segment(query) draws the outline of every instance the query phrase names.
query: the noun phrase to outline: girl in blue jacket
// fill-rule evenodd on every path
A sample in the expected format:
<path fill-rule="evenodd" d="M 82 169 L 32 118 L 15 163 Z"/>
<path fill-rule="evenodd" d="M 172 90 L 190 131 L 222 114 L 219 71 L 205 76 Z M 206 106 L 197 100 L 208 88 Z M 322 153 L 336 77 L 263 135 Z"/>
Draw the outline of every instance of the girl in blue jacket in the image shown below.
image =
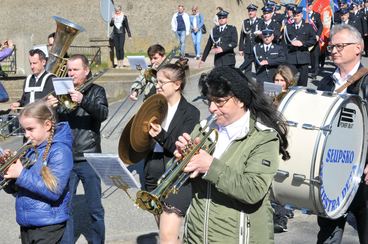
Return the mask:
<path fill-rule="evenodd" d="M 20 125 L 24 128 L 27 139 L 32 143 L 33 147 L 28 149 L 24 157 L 31 160 L 31 167 L 24 167 L 19 159 L 13 164 L 9 168 L 4 178 L 13 179 L 7 190 L 8 193 L 15 193 L 16 199 L 16 219 L 20 227 L 22 243 L 59 243 L 64 233 L 65 225 L 69 215 L 69 208 L 70 194 L 68 190 L 68 183 L 73 164 L 72 151 L 72 136 L 70 126 L 66 123 L 56 123 L 54 111 L 47 106 L 46 102 L 40 100 L 26 106 L 21 112 L 19 116 Z"/>

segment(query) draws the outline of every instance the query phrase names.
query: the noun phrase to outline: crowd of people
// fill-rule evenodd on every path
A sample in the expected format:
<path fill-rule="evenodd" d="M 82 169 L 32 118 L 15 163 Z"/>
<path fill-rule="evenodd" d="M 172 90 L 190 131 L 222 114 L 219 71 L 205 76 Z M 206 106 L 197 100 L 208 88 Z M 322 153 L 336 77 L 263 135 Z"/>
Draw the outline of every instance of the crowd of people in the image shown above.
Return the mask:
<path fill-rule="evenodd" d="M 172 194 L 163 201 L 163 212 L 155 217 L 159 231 L 160 243 L 274 243 L 274 232 L 287 231 L 287 219 L 293 217 L 293 212 L 270 200 L 270 189 L 281 159 L 285 161 L 295 155 L 289 155 L 288 126 L 277 107 L 292 86 L 308 86 L 308 74 L 312 79 L 319 75 L 324 62 L 323 58 L 327 53 L 336 67 L 335 71 L 322 79 L 318 84 L 317 90 L 360 95 L 364 101 L 368 93 L 367 74 L 352 82 L 350 78 L 363 68 L 361 57 L 366 50 L 367 32 L 366 8 L 360 9 L 360 4 L 352 2 L 349 7 L 341 0 L 340 10 L 336 12 L 326 50 L 320 50 L 319 42 L 323 28 L 320 15 L 313 11 L 313 1 L 309 1 L 308 21 L 303 19 L 303 9 L 293 4 L 286 5 L 284 14 L 278 13 L 279 5 L 269 0 L 262 9 L 262 18 L 257 17 L 258 6 L 252 3 L 247 6 L 249 18 L 243 20 L 240 32 L 233 26 L 228 24 L 229 12 L 219 6 L 203 53 L 201 53 L 201 40 L 205 34 L 204 19 L 197 5 L 193 6 L 191 15 L 186 14 L 183 5 L 178 5 L 178 11 L 172 16 L 171 27 L 179 42 L 180 56 L 176 63 L 164 63 L 167 53 L 161 44 L 151 45 L 146 52 L 152 65 L 132 83 L 129 98 L 135 102 L 144 93 L 144 100 L 157 93 L 164 96 L 168 104 L 168 112 L 162 123 L 150 122 L 148 133 L 155 143 L 144 160 L 144 176 L 143 189 L 149 192 L 158 187 L 158 181 L 172 158 L 184 158 L 190 145 L 199 144 L 205 126 L 211 133 L 217 133 L 214 141 L 212 137 L 206 142 L 211 150 L 200 149 L 188 162 L 183 169 L 190 177 L 177 194 Z M 22 243 L 75 243 L 72 199 L 75 195 L 79 180 L 83 184 L 90 221 L 89 243 L 105 243 L 105 229 L 104 210 L 101 200 L 101 180 L 86 159 L 84 153 L 101 153 L 100 124 L 107 119 L 109 110 L 105 88 L 92 82 L 84 89 L 78 89 L 91 81 L 92 76 L 87 57 L 81 54 L 68 56 L 67 73 L 76 88 L 68 93 L 70 101 L 77 104 L 75 110 L 65 106 L 55 94 L 52 80 L 56 76 L 46 70 L 47 57 L 41 49 L 31 49 L 28 54 L 32 74 L 26 78 L 20 99 L 10 105 L 10 110 L 20 110 L 19 121 L 25 132 L 24 140 L 26 148 L 25 155 L 32 161 L 30 165 L 24 165 L 19 159 L 12 163 L 3 178 L 11 180 L 4 190 L 16 196 L 16 220 L 19 225 Z M 191 33 L 198 67 L 205 62 L 210 52 L 214 52 L 214 68 L 200 77 L 199 84 L 201 99 L 208 105 L 209 117 L 199 123 L 200 111 L 184 97 L 188 67 L 185 49 L 185 37 Z M 357 193 L 347 211 L 355 216 L 360 243 L 368 243 L 367 167 L 364 171 Z M 125 32 L 131 37 L 127 16 L 123 14 L 121 6 L 117 6 L 110 23 L 113 28 L 112 36 L 119 67 L 123 67 Z M 319 228 L 317 243 L 341 243 L 347 214 L 337 219 L 330 219 L 323 216 L 316 217 Z M 271 100 L 263 89 L 264 82 L 272 82 L 281 86 L 281 93 Z M 236 47 L 244 58 L 244 62 L 236 69 Z M 10 150 L 1 150 L 1 159 L 11 156 Z M 49 46 L 53 45 L 55 35 L 49 35 Z M 253 64 L 256 72 L 254 77 L 252 71 Z M 184 221 L 184 233 L 180 235 Z"/>

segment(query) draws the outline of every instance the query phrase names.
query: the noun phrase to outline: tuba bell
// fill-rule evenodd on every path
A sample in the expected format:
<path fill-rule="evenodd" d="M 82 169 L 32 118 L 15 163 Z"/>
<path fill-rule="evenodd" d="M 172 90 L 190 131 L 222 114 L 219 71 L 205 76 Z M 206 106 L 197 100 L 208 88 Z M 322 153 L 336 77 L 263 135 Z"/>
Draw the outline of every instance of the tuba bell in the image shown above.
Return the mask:
<path fill-rule="evenodd" d="M 49 53 L 49 57 L 46 66 L 46 71 L 54 74 L 59 77 L 65 77 L 67 72 L 66 63 L 67 61 L 64 57 L 71 44 L 75 37 L 79 32 L 82 32 L 86 29 L 68 20 L 58 16 L 51 17 L 56 21 L 57 28 L 55 34 L 54 42 L 52 47 Z"/>

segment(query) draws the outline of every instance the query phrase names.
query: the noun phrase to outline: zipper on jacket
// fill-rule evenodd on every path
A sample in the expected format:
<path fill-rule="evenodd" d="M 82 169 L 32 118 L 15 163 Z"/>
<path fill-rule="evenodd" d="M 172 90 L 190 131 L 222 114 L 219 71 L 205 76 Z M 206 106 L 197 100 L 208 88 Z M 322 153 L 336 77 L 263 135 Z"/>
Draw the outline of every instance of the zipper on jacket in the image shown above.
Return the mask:
<path fill-rule="evenodd" d="M 211 189 L 211 185 L 208 181 L 207 183 L 207 197 L 205 207 L 204 225 L 203 233 L 204 237 L 203 239 L 203 243 L 206 244 L 208 243 L 208 225 L 209 213 L 210 203 Z"/>
<path fill-rule="evenodd" d="M 248 244 L 249 242 L 249 236 L 250 222 L 247 214 L 245 214 L 242 210 L 240 213 L 239 234 L 239 244 Z"/>

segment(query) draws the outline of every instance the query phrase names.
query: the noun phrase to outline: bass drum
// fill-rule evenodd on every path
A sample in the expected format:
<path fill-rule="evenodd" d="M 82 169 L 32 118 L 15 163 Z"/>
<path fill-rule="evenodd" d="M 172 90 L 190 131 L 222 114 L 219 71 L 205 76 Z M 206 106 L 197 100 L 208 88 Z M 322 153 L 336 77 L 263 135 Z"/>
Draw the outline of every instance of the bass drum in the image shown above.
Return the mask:
<path fill-rule="evenodd" d="M 290 91 L 282 101 L 278 109 L 287 120 L 289 132 L 288 136 L 290 159 L 286 161 L 280 161 L 280 165 L 272 185 L 272 197 L 275 202 L 310 213 L 334 219 L 341 217 L 347 210 L 357 191 L 364 168 L 367 150 L 367 114 L 365 102 L 357 95 L 339 94 L 328 92 L 324 92 L 302 88 L 295 88 Z"/>

